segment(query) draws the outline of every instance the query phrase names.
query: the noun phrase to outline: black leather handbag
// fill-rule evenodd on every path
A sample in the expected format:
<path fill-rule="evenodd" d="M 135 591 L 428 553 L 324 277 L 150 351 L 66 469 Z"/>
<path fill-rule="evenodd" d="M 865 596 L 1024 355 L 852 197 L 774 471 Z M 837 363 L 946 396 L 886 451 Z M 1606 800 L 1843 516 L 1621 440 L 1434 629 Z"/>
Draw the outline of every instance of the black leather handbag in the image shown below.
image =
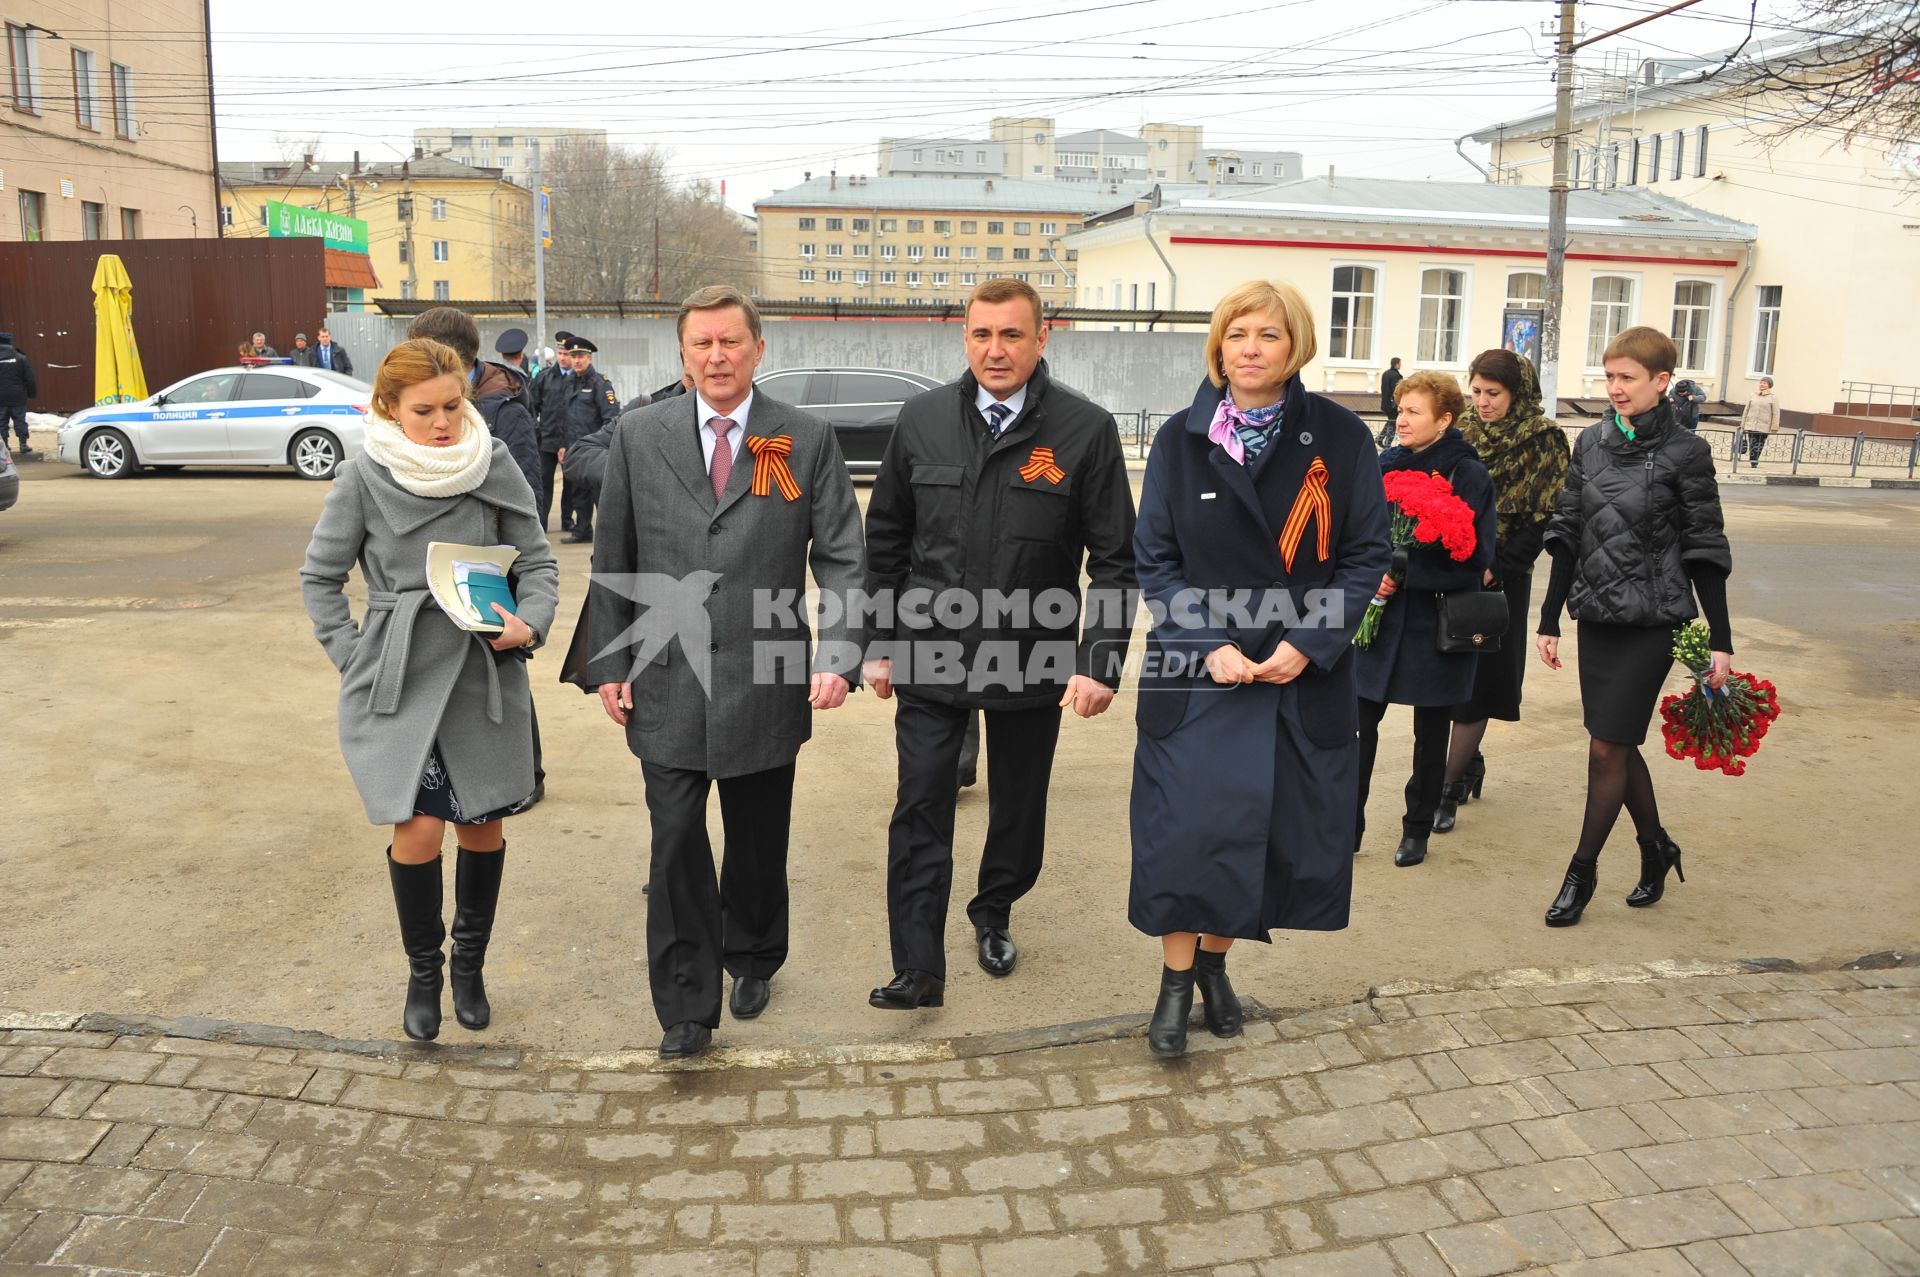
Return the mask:
<path fill-rule="evenodd" d="M 1508 602 L 1504 590 L 1496 589 L 1466 593 L 1440 594 L 1436 596 L 1438 619 L 1437 646 L 1441 652 L 1450 654 L 1496 652 L 1500 650 L 1509 622 Z"/>

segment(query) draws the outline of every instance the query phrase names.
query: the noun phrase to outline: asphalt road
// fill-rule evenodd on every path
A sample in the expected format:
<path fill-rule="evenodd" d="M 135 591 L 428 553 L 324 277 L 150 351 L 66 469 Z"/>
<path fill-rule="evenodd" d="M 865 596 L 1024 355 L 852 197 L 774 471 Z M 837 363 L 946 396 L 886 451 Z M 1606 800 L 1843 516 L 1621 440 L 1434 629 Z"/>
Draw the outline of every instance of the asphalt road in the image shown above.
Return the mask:
<path fill-rule="evenodd" d="M 192 472 L 108 483 L 45 462 L 25 466 L 21 504 L 0 517 L 0 1008 L 194 1015 L 313 1028 L 344 1037 L 395 1037 L 404 969 L 381 859 L 385 831 L 367 826 L 335 746 L 335 675 L 311 637 L 295 574 L 326 489 L 284 473 Z M 1279 1008 L 1347 1002 L 1390 980 L 1679 957 L 1842 957 L 1920 942 L 1920 896 L 1909 802 L 1920 718 L 1913 677 L 1920 626 L 1920 501 L 1901 491 L 1729 488 L 1737 668 L 1760 670 L 1780 684 L 1787 713 L 1744 779 L 1653 759 L 1667 826 L 1685 850 L 1688 879 L 1652 911 L 1623 908 L 1638 862 L 1624 819 L 1602 864 L 1601 893 L 1579 928 L 1549 932 L 1540 921 L 1577 834 L 1585 766 L 1574 670 L 1529 672 L 1526 721 L 1490 733 L 1487 791 L 1419 869 L 1395 870 L 1390 855 L 1409 739 L 1406 714 L 1390 714 L 1350 929 L 1237 948 L 1233 965 L 1243 992 Z M 1131 707 L 1065 726 L 1053 785 L 1049 868 L 1014 920 L 1023 962 L 1012 979 L 993 982 L 973 965 L 963 908 L 986 816 L 982 790 L 963 795 L 947 1008 L 908 1017 L 869 1010 L 865 990 L 887 978 L 883 837 L 894 783 L 890 707 L 865 694 L 825 718 L 802 755 L 793 844 L 794 951 L 767 1017 L 721 1031 L 736 1044 L 877 1041 L 1068 1023 L 1149 1008 L 1159 947 L 1126 926 Z M 497 1014 L 485 1039 L 575 1049 L 651 1046 L 659 1036 L 646 995 L 641 892 L 646 823 L 637 764 L 593 702 L 556 682 L 552 655 L 534 664 L 549 771 L 549 800 L 512 824 L 506 889 L 489 974 Z M 585 582 L 586 548 L 563 545 L 563 651 Z"/>

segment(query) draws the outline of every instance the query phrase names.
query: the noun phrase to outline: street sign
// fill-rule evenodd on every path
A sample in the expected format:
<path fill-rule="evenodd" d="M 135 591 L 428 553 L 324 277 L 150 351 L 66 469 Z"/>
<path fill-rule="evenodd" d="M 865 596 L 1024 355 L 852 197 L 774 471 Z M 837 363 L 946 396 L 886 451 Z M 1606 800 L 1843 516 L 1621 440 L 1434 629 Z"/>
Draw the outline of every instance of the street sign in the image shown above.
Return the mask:
<path fill-rule="evenodd" d="M 320 210 L 305 208 L 276 201 L 267 201 L 269 237 L 298 237 L 323 238 L 327 247 L 362 254 L 368 253 L 368 223 L 364 220 L 347 217 Z"/>
<path fill-rule="evenodd" d="M 542 247 L 548 248 L 552 247 L 551 221 L 551 200 L 550 189 L 543 186 L 538 192 L 537 231 Z"/>

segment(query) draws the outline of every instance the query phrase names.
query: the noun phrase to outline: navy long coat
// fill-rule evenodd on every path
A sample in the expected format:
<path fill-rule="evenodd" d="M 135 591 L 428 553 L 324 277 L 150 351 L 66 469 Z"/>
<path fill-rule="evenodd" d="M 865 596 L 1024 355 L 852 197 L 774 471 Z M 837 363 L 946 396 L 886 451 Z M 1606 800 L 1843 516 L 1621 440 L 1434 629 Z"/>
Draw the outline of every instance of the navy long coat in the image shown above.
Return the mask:
<path fill-rule="evenodd" d="M 1141 588 L 1153 615 L 1140 685 L 1131 816 L 1133 864 L 1128 920 L 1148 935 L 1192 931 L 1265 941 L 1271 928 L 1335 930 L 1348 923 L 1357 786 L 1357 719 L 1351 637 L 1389 562 L 1388 520 L 1374 446 L 1365 424 L 1346 409 L 1306 391 L 1297 376 L 1286 387 L 1285 409 L 1274 439 L 1251 467 L 1236 462 L 1206 435 L 1223 391 L 1203 383 L 1191 407 L 1168 420 L 1156 437 L 1147 467 L 1134 543 Z M 1269 656 L 1285 640 L 1310 658 L 1306 671 L 1289 684 L 1218 685 L 1205 674 L 1203 654 L 1229 642 L 1257 661 Z M 1288 566 L 1281 544 L 1292 514 L 1303 502 L 1309 509 Z M 1317 464 L 1325 470 L 1326 506 L 1317 510 L 1310 499 Z"/>
<path fill-rule="evenodd" d="M 1443 592 L 1478 592 L 1493 562 L 1496 546 L 1496 499 L 1490 474 L 1457 428 L 1449 428 L 1436 442 L 1418 454 L 1397 446 L 1379 455 L 1381 472 L 1406 469 L 1430 471 L 1449 477 L 1457 495 L 1474 510 L 1476 543 L 1470 559 L 1455 562 L 1440 544 L 1416 544 L 1409 548 L 1406 579 L 1386 605 L 1379 634 L 1368 648 L 1356 650 L 1356 685 L 1360 696 L 1373 701 L 1414 706 L 1451 706 L 1470 700 L 1480 659 L 1477 653 L 1442 653 L 1438 647 L 1438 595 Z"/>

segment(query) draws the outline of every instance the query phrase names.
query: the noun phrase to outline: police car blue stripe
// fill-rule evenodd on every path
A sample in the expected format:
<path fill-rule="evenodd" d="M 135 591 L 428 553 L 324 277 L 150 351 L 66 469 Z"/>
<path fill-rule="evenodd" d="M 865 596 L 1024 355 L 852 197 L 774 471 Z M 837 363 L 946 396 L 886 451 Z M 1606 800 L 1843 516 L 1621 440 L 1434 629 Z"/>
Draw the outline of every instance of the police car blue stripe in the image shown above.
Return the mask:
<path fill-rule="evenodd" d="M 217 412 L 219 420 L 344 415 L 358 417 L 364 415 L 361 410 L 349 404 L 274 404 L 270 402 L 255 405 L 237 404 L 226 405 L 214 404 L 189 408 L 143 408 L 94 414 L 84 418 L 83 424 L 123 422 L 176 421 L 210 418 Z"/>

